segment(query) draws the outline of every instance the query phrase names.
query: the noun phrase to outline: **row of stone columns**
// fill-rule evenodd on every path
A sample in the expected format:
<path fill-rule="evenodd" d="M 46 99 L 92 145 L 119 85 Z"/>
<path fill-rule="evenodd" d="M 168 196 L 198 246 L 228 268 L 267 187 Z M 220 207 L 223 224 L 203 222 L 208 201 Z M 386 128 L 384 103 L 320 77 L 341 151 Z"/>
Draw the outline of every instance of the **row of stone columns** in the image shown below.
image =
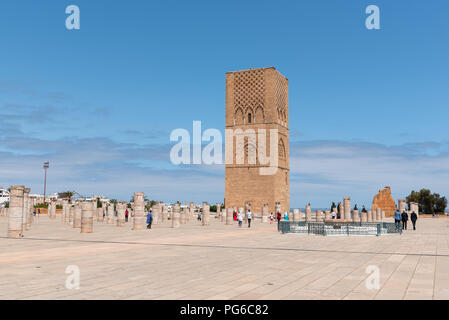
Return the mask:
<path fill-rule="evenodd" d="M 11 238 L 18 238 L 23 236 L 25 230 L 30 230 L 33 220 L 34 203 L 34 199 L 30 197 L 30 193 L 31 189 L 16 185 L 10 187 L 10 197 L 9 208 L 2 208 L 2 215 L 7 213 L 8 219 L 8 230 L 7 235 Z"/>

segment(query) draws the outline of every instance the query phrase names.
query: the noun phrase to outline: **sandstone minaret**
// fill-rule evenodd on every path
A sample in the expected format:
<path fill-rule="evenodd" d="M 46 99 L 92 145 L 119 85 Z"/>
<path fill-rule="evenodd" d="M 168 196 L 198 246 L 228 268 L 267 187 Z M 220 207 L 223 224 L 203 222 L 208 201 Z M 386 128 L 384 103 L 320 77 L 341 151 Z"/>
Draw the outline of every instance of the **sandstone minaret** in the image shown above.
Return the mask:
<path fill-rule="evenodd" d="M 253 69 L 226 73 L 226 139 L 225 204 L 226 208 L 235 207 L 244 207 L 245 202 L 250 202 L 253 208 L 261 208 L 268 203 L 269 210 L 274 212 L 276 202 L 280 202 L 282 212 L 290 212 L 289 165 L 289 125 L 288 94 L 288 80 L 273 67 Z M 265 129 L 266 156 L 270 156 L 270 143 L 271 129 L 277 129 L 277 158 L 276 173 L 268 175 L 261 175 L 259 168 L 269 166 L 260 155 L 263 148 L 259 148 L 261 142 L 259 129 Z M 256 133 L 256 140 L 252 139 L 249 133 L 251 129 Z M 229 129 L 233 129 L 233 135 L 229 136 Z M 247 156 L 252 154 L 256 155 L 254 159 Z"/>

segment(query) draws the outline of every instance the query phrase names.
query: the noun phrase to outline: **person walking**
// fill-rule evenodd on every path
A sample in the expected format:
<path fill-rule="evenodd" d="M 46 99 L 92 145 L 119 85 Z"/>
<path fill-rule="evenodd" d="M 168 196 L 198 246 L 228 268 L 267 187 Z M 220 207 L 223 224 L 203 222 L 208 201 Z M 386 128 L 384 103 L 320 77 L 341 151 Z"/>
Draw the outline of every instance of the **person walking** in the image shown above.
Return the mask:
<path fill-rule="evenodd" d="M 273 213 L 270 213 L 270 223 L 271 225 L 274 221 L 274 218 Z"/>
<path fill-rule="evenodd" d="M 198 216 L 197 220 L 200 221 L 202 220 L 202 212 L 200 209 L 198 212 Z"/>
<path fill-rule="evenodd" d="M 38 216 L 39 218 L 41 211 L 40 213 L 40 208 L 38 208 Z"/>
<path fill-rule="evenodd" d="M 284 221 L 288 221 L 288 214 L 286 211 L 284 214 Z"/>
<path fill-rule="evenodd" d="M 247 215 L 248 224 L 248 228 L 250 228 L 251 224 L 252 214 L 250 210 L 248 210 Z"/>
<path fill-rule="evenodd" d="M 33 212 L 33 216 L 36 216 L 36 208 L 34 208 Z"/>
<path fill-rule="evenodd" d="M 147 229 L 151 229 L 153 218 L 152 213 L 150 210 L 147 215 L 147 222 L 146 220 L 147 225 Z"/>
<path fill-rule="evenodd" d="M 332 219 L 335 219 L 335 215 L 336 215 L 334 211 L 333 211 L 331 215 L 332 215 Z"/>
<path fill-rule="evenodd" d="M 236 210 L 233 210 L 233 220 L 236 221 L 237 221 L 237 214 Z"/>
<path fill-rule="evenodd" d="M 238 226 L 241 227 L 242 227 L 243 217 L 241 212 L 240 211 L 237 215 L 238 222 Z"/>
<path fill-rule="evenodd" d="M 411 221 L 413 226 L 413 230 L 416 230 L 416 222 L 418 218 L 416 213 L 413 211 L 411 214 Z"/>
<path fill-rule="evenodd" d="M 128 222 L 129 213 L 127 209 L 126 208 L 125 215 L 125 221 Z"/>
<path fill-rule="evenodd" d="M 407 230 L 407 227 L 408 215 L 404 210 L 402 213 L 402 220 L 403 226 L 403 230 Z"/>
<path fill-rule="evenodd" d="M 277 212 L 277 216 L 278 226 L 278 231 L 280 227 L 281 216 L 281 213 L 279 212 Z"/>
<path fill-rule="evenodd" d="M 402 216 L 399 210 L 396 210 L 394 213 L 395 228 L 396 230 L 400 230 L 400 225 L 402 218 Z"/>

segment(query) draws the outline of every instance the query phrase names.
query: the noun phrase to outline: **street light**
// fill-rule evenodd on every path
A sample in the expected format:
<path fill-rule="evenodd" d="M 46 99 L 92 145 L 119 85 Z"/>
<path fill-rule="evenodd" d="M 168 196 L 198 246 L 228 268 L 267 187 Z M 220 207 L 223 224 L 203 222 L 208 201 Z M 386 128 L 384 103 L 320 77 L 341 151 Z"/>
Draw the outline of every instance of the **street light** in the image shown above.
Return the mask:
<path fill-rule="evenodd" d="M 44 170 L 45 174 L 44 179 L 44 205 L 45 207 L 46 191 L 46 182 L 47 170 L 49 167 L 49 161 L 45 161 L 43 165 Z"/>

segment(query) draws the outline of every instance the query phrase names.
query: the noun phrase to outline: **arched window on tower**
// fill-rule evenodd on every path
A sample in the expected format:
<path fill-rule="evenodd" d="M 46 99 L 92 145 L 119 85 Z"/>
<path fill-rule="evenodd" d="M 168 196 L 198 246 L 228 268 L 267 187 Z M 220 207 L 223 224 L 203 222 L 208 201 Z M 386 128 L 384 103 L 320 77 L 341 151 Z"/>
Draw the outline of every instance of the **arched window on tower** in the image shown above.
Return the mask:
<path fill-rule="evenodd" d="M 252 123 L 252 114 L 250 113 L 248 113 L 248 123 Z"/>

